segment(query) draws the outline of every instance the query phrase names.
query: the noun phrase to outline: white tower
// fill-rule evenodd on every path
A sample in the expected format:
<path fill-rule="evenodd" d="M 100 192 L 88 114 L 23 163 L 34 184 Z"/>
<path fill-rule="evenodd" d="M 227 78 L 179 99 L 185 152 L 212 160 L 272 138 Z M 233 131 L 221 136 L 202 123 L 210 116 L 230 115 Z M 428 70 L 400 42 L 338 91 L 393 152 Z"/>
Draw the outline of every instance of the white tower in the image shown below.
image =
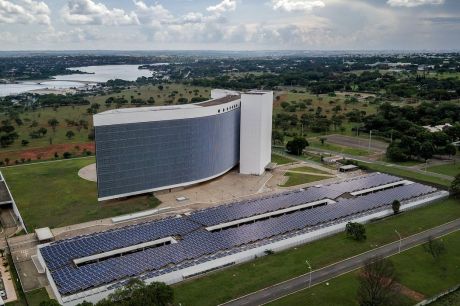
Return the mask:
<path fill-rule="evenodd" d="M 271 162 L 271 145 L 272 123 L 273 101 L 273 91 L 252 91 L 241 95 L 241 119 L 240 142 L 240 173 L 244 174 L 259 175 L 263 174 L 267 165 Z"/>

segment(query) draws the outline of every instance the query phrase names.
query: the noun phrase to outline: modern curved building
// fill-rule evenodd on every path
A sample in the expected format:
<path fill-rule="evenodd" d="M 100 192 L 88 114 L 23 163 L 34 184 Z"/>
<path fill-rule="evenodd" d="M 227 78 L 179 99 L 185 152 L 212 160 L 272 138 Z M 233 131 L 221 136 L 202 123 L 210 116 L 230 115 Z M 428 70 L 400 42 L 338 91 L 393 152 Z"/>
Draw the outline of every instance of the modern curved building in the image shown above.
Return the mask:
<path fill-rule="evenodd" d="M 212 90 L 211 100 L 195 104 L 110 110 L 94 116 L 98 189 L 98 197 L 100 201 L 161 190 L 191 185 L 215 178 L 225 173 L 239 164 L 241 173 L 259 175 L 263 173 L 265 168 L 270 161 L 271 151 L 271 125 L 273 93 L 257 91 L 243 93 L 221 90 Z"/>

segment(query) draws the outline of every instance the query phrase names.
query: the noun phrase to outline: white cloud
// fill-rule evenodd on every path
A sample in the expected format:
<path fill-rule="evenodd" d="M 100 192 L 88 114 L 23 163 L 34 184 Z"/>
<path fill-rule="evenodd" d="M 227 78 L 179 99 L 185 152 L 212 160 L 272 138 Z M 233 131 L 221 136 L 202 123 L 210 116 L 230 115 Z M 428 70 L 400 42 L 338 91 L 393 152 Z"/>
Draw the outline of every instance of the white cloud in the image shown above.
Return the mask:
<path fill-rule="evenodd" d="M 135 12 L 139 19 L 142 24 L 150 24 L 159 23 L 172 20 L 173 16 L 169 11 L 160 4 L 156 4 L 151 6 L 149 6 L 142 1 L 138 1 L 134 0 L 134 3 L 136 8 Z"/>
<path fill-rule="evenodd" d="M 70 0 L 67 5 L 63 10 L 63 17 L 66 22 L 70 24 L 91 25 L 129 25 L 140 24 L 137 15 L 133 12 L 128 13 L 121 9 L 116 8 L 110 9 L 101 3 L 96 3 L 91 0 Z"/>
<path fill-rule="evenodd" d="M 223 0 L 218 4 L 213 6 L 209 6 L 207 9 L 207 11 L 215 14 L 220 14 L 224 13 L 228 11 L 234 11 L 236 8 L 236 0 Z"/>
<path fill-rule="evenodd" d="M 42 2 L 35 1 L 29 0 L 25 0 L 14 2 L 6 0 L 0 0 L 0 23 L 8 23 L 15 24 L 13 23 L 28 24 L 36 23 L 39 24 L 50 25 L 50 10 L 46 3 Z"/>
<path fill-rule="evenodd" d="M 315 8 L 320 7 L 324 7 L 325 5 L 326 4 L 322 1 L 318 0 L 272 0 L 272 8 L 275 10 L 283 10 L 288 12 L 297 11 L 309 11 Z"/>
<path fill-rule="evenodd" d="M 387 2 L 390 6 L 397 7 L 415 7 L 423 5 L 440 5 L 444 3 L 444 0 L 388 0 Z"/>

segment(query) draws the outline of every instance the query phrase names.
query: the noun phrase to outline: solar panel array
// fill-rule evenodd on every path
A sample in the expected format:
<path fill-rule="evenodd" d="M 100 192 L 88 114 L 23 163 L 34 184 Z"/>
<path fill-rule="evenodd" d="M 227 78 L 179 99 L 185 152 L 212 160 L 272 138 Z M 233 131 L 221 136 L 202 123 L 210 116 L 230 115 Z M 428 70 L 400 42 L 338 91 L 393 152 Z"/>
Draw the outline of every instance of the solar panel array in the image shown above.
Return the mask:
<path fill-rule="evenodd" d="M 342 193 L 349 192 L 354 192 L 383 185 L 393 183 L 401 180 L 401 178 L 386 174 L 382 173 L 374 173 L 369 175 L 356 177 L 342 182 L 334 183 L 322 186 L 323 188 L 337 191 L 341 191 Z"/>
<path fill-rule="evenodd" d="M 84 257 L 151 241 L 166 237 L 185 234 L 199 228 L 199 225 L 189 220 L 182 218 L 170 218 L 154 222 L 150 222 L 122 228 L 85 236 L 82 236 L 66 240 L 59 241 L 41 250 L 44 257 L 48 258 L 47 265 L 51 271 L 60 267 L 71 263 L 73 259 Z"/>
<path fill-rule="evenodd" d="M 350 192 L 380 185 L 399 180 L 397 178 L 382 174 L 375 174 L 345 182 L 319 187 L 314 187 L 301 191 L 294 191 L 250 201 L 244 201 L 220 207 L 199 211 L 187 217 L 173 218 L 141 224 L 97 234 L 74 238 L 54 243 L 41 249 L 43 257 L 60 292 L 64 296 L 106 284 L 112 284 L 133 277 L 149 278 L 194 265 L 265 244 L 275 239 L 296 235 L 301 231 L 308 231 L 317 226 L 321 226 L 335 222 L 342 222 L 348 218 L 390 205 L 395 199 L 402 201 L 435 192 L 436 189 L 416 183 L 397 187 L 354 198 L 338 198 L 336 203 L 300 211 L 216 232 L 209 232 L 204 229 L 202 224 L 206 225 L 215 224 L 305 203 L 325 198 L 324 194 L 337 197 L 346 190 Z M 165 237 L 173 235 L 181 236 L 179 242 L 107 259 L 77 267 L 72 263 L 73 259 L 95 254 Z"/>

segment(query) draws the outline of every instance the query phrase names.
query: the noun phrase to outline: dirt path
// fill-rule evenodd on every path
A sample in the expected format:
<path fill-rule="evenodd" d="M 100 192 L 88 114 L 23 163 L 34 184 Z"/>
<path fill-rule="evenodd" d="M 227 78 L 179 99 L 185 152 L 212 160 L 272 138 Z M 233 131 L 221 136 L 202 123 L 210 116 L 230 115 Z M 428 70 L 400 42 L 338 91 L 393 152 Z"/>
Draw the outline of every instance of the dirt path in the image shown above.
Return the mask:
<path fill-rule="evenodd" d="M 405 286 L 399 283 L 397 283 L 396 285 L 396 289 L 400 292 L 399 293 L 417 302 L 423 301 L 425 299 L 425 295 L 424 295 Z"/>

